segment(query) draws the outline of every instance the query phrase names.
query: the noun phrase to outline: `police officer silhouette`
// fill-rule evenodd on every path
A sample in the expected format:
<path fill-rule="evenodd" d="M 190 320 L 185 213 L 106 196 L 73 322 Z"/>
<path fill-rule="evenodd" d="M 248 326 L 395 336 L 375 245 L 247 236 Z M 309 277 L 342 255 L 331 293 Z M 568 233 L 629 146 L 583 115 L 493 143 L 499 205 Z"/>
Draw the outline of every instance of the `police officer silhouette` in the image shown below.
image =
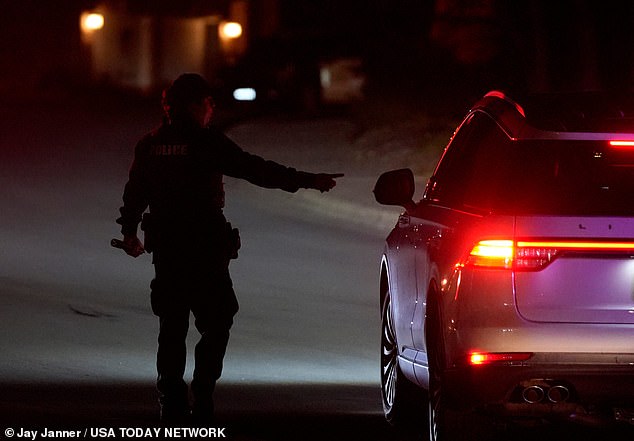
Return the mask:
<path fill-rule="evenodd" d="M 193 403 L 191 414 L 199 422 L 211 421 L 213 414 L 213 391 L 221 373 L 230 331 L 238 306 L 228 268 L 230 259 L 237 257 L 239 237 L 223 215 L 224 200 L 223 175 L 244 179 L 258 186 L 294 192 L 302 188 L 329 191 L 342 174 L 310 173 L 293 169 L 246 152 L 219 131 L 208 127 L 214 112 L 211 86 L 198 74 L 188 73 L 180 76 L 163 93 L 164 120 L 161 126 L 141 139 L 136 147 L 117 222 L 121 225 L 123 247 L 129 255 L 136 257 L 147 251 L 152 251 L 155 276 L 151 283 L 151 304 L 154 314 L 159 317 L 157 364 L 157 385 L 162 420 L 168 422 L 183 422 L 190 414 L 187 383 L 183 379 L 186 362 L 186 339 L 191 311 L 200 337 L 195 349 L 195 363 L 191 388 Z M 137 230 L 140 223 L 144 234 L 144 244 L 138 239 Z"/>

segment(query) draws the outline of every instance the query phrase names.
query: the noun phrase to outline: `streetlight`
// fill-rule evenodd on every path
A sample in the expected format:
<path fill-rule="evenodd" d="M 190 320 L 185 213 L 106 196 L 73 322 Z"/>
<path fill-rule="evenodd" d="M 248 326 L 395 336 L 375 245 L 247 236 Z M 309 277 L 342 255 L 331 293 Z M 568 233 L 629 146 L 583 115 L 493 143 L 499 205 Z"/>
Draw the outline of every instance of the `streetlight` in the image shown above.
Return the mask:
<path fill-rule="evenodd" d="M 234 40 L 238 38 L 242 35 L 243 30 L 241 24 L 237 22 L 222 22 L 219 28 L 219 34 L 221 39 L 225 40 Z"/>
<path fill-rule="evenodd" d="M 81 18 L 81 29 L 86 33 L 90 33 L 103 28 L 105 23 L 105 20 L 103 15 L 99 13 L 91 12 L 83 12 Z"/>

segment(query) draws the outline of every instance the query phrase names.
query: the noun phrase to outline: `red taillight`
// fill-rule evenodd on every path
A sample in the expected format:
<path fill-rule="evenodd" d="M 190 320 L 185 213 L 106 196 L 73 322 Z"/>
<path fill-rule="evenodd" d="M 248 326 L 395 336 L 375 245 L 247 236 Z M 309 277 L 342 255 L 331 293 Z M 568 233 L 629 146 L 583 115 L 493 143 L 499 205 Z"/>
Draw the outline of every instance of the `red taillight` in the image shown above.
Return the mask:
<path fill-rule="evenodd" d="M 559 250 L 551 245 L 547 244 L 543 244 L 543 247 L 538 244 L 534 245 L 529 243 L 517 242 L 514 263 L 514 268 L 518 270 L 524 270 L 539 269 L 544 267 L 550 263 L 559 253 Z"/>
<path fill-rule="evenodd" d="M 634 141 L 630 140 L 611 140 L 613 141 L 609 141 L 610 146 L 618 148 L 634 148 Z"/>
<path fill-rule="evenodd" d="M 634 251 L 634 241 L 561 241 L 517 241 L 517 247 L 545 247 L 556 248 L 562 250 L 593 251 Z"/>
<path fill-rule="evenodd" d="M 482 240 L 475 244 L 467 258 L 466 265 L 481 267 L 504 268 L 511 268 L 514 254 L 514 244 L 512 240 Z"/>
<path fill-rule="evenodd" d="M 482 365 L 494 363 L 515 362 L 526 361 L 534 354 L 526 352 L 500 353 L 472 352 L 468 356 L 468 361 L 470 365 Z"/>
<path fill-rule="evenodd" d="M 495 239 L 497 240 L 482 240 L 476 243 L 471 250 L 464 264 L 468 266 L 497 269 L 532 270 L 542 269 L 563 253 L 571 251 L 584 252 L 634 252 L 634 241 L 619 242 L 605 241 L 562 241 L 558 240 L 530 241 L 526 240 L 518 241 Z"/>

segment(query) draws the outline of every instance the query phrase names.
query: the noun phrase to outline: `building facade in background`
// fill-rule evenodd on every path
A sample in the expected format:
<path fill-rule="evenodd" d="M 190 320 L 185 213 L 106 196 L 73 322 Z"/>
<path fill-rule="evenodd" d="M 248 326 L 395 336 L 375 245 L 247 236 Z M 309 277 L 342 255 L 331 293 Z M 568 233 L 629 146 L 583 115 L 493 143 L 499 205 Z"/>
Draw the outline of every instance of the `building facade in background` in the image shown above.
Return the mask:
<path fill-rule="evenodd" d="M 296 26 L 295 14 L 287 14 L 288 4 L 281 0 L 233 0 L 211 1 L 193 0 L 182 2 L 123 0 L 102 0 L 81 12 L 80 24 L 82 45 L 91 81 L 150 95 L 183 72 L 198 72 L 207 77 L 219 90 L 221 97 L 226 94 L 236 100 L 274 100 L 305 109 L 313 109 L 324 103 L 346 103 L 363 99 L 364 75 L 359 51 L 336 51 L 346 43 L 346 38 L 329 38 L 336 31 L 323 24 L 340 15 L 334 10 L 323 17 L 318 27 L 311 31 L 308 26 Z M 330 40 L 329 47 L 323 43 Z"/>
<path fill-rule="evenodd" d="M 247 50 L 247 32 L 249 24 L 249 3 L 245 0 L 233 0 L 222 2 L 185 2 L 177 8 L 166 2 L 139 2 L 123 0 L 106 0 L 82 12 L 80 21 L 82 45 L 87 56 L 91 80 L 146 93 L 161 87 L 184 71 L 199 72 L 213 79 L 223 67 L 235 63 Z"/>

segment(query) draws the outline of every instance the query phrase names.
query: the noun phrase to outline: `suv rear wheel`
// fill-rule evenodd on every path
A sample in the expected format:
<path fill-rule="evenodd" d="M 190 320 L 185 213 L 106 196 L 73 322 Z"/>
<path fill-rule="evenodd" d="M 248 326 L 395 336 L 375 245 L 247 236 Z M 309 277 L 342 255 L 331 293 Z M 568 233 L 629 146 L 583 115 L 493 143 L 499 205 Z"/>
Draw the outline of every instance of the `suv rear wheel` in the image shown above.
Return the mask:
<path fill-rule="evenodd" d="M 434 296 L 431 290 L 427 307 L 426 328 L 426 335 L 428 351 L 429 369 L 428 411 L 429 441 L 476 441 L 489 439 L 492 434 L 493 425 L 486 415 L 480 415 L 471 409 L 461 410 L 452 409 L 447 402 L 444 359 L 444 347 L 441 321 L 440 306 L 435 295 Z"/>
<path fill-rule="evenodd" d="M 381 363 L 381 386 L 383 406 L 386 419 L 393 425 L 404 428 L 419 421 L 420 417 L 425 415 L 424 407 L 425 399 L 423 391 L 406 379 L 400 369 L 398 359 L 398 345 L 392 319 L 391 306 L 391 297 L 388 291 L 384 298 L 382 310 Z"/>

